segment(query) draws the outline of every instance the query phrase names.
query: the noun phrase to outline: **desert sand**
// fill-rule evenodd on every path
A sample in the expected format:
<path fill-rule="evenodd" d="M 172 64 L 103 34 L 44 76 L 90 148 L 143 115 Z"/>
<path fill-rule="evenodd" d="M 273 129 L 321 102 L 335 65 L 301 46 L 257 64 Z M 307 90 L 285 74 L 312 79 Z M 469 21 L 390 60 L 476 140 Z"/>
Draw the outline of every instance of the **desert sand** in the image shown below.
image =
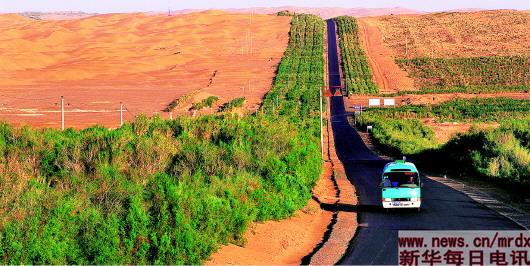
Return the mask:
<path fill-rule="evenodd" d="M 416 15 L 385 16 L 369 18 L 364 20 L 378 27 L 381 31 L 385 42 L 394 52 L 399 57 L 463 57 L 505 55 L 530 55 L 530 13 L 526 11 L 502 10 L 495 10 L 491 11 L 465 12 L 447 12 Z"/>
<path fill-rule="evenodd" d="M 58 20 L 37 20 L 13 14 L 0 15 L 0 91 L 0 119 L 19 125 L 28 124 L 33 126 L 60 127 L 60 96 L 65 96 L 65 127 L 84 127 L 96 124 L 112 127 L 119 126 L 119 103 L 123 102 L 125 110 L 124 119 L 130 120 L 140 113 L 150 115 L 161 112 L 173 100 L 192 91 L 200 91 L 192 101 L 198 101 L 197 97 L 218 96 L 221 104 L 234 98 L 242 96 L 247 98 L 246 107 L 251 109 L 257 106 L 266 92 L 270 89 L 276 68 L 287 45 L 291 18 L 269 15 L 231 14 L 219 11 L 210 11 L 181 15 L 112 14 L 100 15 L 78 19 Z M 186 112 L 187 108 L 181 108 L 178 112 Z M 164 117 L 168 117 L 169 113 L 160 113 Z"/>
<path fill-rule="evenodd" d="M 368 61 L 373 73 L 374 78 L 382 93 L 392 93 L 404 90 L 414 90 L 414 80 L 408 76 L 407 72 L 400 68 L 395 62 L 395 58 L 396 56 L 391 49 L 384 44 L 382 35 L 378 27 L 374 25 L 372 21 L 360 18 L 358 21 L 359 29 L 359 35 L 363 48 L 366 53 Z"/>
<path fill-rule="evenodd" d="M 463 57 L 505 55 L 530 55 L 530 16 L 528 12 L 508 10 L 498 10 L 496 11 L 455 12 L 448 12 L 425 14 L 398 15 L 371 17 L 364 17 L 359 19 L 359 29 L 361 41 L 366 52 L 374 78 L 381 91 L 385 93 L 417 89 L 413 79 L 395 63 L 395 58 L 432 57 Z"/>

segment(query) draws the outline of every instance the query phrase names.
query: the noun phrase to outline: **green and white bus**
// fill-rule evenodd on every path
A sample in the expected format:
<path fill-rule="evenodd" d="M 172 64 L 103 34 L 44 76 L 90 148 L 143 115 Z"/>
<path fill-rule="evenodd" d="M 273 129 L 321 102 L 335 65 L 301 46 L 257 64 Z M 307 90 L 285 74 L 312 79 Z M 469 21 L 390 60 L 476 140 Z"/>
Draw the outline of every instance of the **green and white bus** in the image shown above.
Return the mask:
<path fill-rule="evenodd" d="M 413 163 L 407 162 L 404 160 L 398 160 L 384 165 L 381 184 L 382 194 L 382 205 L 384 209 L 397 208 L 416 208 L 419 212 L 421 205 L 421 189 L 422 185 L 417 168 Z"/>

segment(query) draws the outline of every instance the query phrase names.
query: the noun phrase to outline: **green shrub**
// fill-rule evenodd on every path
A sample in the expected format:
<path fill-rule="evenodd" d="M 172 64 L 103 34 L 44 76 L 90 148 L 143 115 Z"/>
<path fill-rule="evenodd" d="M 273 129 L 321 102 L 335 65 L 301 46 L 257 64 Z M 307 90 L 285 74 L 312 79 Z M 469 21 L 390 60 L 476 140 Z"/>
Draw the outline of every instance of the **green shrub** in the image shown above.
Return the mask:
<path fill-rule="evenodd" d="M 207 108 L 211 108 L 218 100 L 218 97 L 214 96 L 210 96 L 198 102 L 192 104 L 191 110 L 200 110 L 207 107 Z"/>
<path fill-rule="evenodd" d="M 363 116 L 358 125 L 364 130 L 369 125 L 373 127 L 372 135 L 377 144 L 386 151 L 395 155 L 407 155 L 416 154 L 426 150 L 435 148 L 439 146 L 436 140 L 433 130 L 425 125 L 420 121 L 416 119 L 395 119 L 374 115 L 369 112 L 364 112 Z"/>
<path fill-rule="evenodd" d="M 200 264 L 214 252 L 220 244 L 231 243 L 243 244 L 242 236 L 250 222 L 286 218 L 305 205 L 311 197 L 310 191 L 321 172 L 318 117 L 318 91 L 323 85 L 323 20 L 315 16 L 299 15 L 293 17 L 289 45 L 279 68 L 300 69 L 296 78 L 280 70 L 271 91 L 266 96 L 259 115 L 236 117 L 222 113 L 194 118 L 178 117 L 174 120 L 164 120 L 159 117 L 139 116 L 131 123 L 112 131 L 98 126 L 82 130 L 65 130 L 16 128 L 0 122 L 0 231 L 0 261 L 5 264 Z M 234 101 L 233 106 L 240 106 L 245 101 L 241 98 Z M 308 52 L 312 59 L 302 63 Z"/>
<path fill-rule="evenodd" d="M 377 94 L 379 90 L 373 79 L 371 70 L 369 66 L 367 58 L 360 42 L 358 26 L 355 17 L 345 16 L 334 18 L 337 24 L 337 29 L 339 40 L 339 45 L 341 53 L 341 62 L 346 82 L 346 86 L 351 94 Z"/>
<path fill-rule="evenodd" d="M 228 102 L 221 107 L 220 111 L 230 111 L 236 108 L 242 107 L 246 101 L 244 97 L 238 97 Z"/>

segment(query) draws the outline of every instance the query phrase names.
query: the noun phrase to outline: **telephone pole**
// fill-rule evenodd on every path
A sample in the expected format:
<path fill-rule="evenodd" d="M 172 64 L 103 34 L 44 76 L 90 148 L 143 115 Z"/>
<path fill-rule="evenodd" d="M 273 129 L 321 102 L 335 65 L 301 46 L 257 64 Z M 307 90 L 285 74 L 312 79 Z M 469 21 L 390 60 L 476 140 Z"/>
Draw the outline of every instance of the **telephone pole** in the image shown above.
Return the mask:
<path fill-rule="evenodd" d="M 319 89 L 320 107 L 320 134 L 321 154 L 323 160 L 324 158 L 324 153 L 323 136 L 323 109 L 322 92 L 322 88 Z"/>
<path fill-rule="evenodd" d="M 408 57 L 408 35 L 406 35 L 405 38 L 406 53 L 406 57 Z"/>
<path fill-rule="evenodd" d="M 250 54 L 251 56 L 253 52 L 253 48 L 252 33 L 252 16 L 254 11 L 251 11 L 250 18 L 249 32 L 250 44 Z"/>
<path fill-rule="evenodd" d="M 120 127 L 123 126 L 123 104 L 124 103 L 120 102 Z"/>
<path fill-rule="evenodd" d="M 64 130 L 65 126 L 64 117 L 64 98 L 65 97 L 61 96 L 61 130 Z"/>

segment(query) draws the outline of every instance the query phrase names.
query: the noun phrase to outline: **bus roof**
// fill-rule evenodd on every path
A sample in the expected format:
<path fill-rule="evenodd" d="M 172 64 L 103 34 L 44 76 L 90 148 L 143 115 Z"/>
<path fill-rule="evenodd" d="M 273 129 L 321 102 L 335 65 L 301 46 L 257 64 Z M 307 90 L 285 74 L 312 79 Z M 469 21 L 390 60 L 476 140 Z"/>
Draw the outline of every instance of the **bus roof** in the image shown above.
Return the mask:
<path fill-rule="evenodd" d="M 383 170 L 383 172 L 390 172 L 394 171 L 405 172 L 415 172 L 417 173 L 418 171 L 416 167 L 413 163 L 407 162 L 401 160 L 397 160 L 399 161 L 391 162 L 386 164 Z"/>

